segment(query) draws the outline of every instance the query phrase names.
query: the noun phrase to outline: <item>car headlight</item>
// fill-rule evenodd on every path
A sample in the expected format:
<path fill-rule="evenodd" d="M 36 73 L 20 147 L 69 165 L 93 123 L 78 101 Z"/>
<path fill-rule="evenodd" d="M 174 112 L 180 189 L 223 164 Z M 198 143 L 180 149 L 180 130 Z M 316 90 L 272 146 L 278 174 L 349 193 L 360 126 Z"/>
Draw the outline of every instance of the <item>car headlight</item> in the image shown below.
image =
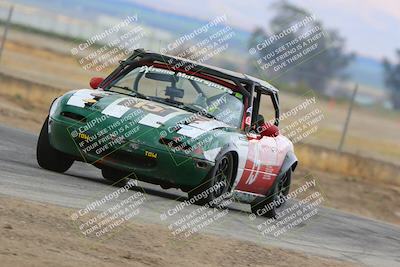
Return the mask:
<path fill-rule="evenodd" d="M 49 116 L 52 116 L 55 112 L 55 111 L 57 108 L 59 104 L 61 98 L 58 98 L 54 100 L 50 108 L 49 112 Z"/>

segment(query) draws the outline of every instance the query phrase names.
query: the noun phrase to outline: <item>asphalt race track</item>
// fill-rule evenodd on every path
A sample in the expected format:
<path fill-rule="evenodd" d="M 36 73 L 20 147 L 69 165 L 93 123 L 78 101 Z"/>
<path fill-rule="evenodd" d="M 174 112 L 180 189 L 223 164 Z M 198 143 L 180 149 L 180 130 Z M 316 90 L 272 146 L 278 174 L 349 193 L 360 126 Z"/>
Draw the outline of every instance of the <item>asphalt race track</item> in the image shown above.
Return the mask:
<path fill-rule="evenodd" d="M 326 208 L 320 210 L 316 218 L 306 224 L 301 224 L 295 232 L 281 235 L 277 238 L 271 236 L 263 237 L 257 229 L 257 225 L 266 220 L 258 217 L 253 221 L 249 220 L 249 209 L 248 205 L 233 204 L 227 215 L 219 221 L 207 227 L 203 231 L 207 233 L 251 241 L 323 255 L 354 261 L 371 266 L 400 266 L 400 227 Z M 110 192 L 116 189 L 102 178 L 99 170 L 87 164 L 77 163 L 65 174 L 54 173 L 40 168 L 37 164 L 35 153 L 37 137 L 38 136 L 0 125 L 0 194 L 75 208 L 83 208 L 92 200 L 99 197 L 99 192 Z M 139 183 L 140 187 L 130 191 L 134 194 L 136 190 L 144 190 L 146 199 L 136 220 L 142 222 L 167 225 L 172 222 L 168 220 L 161 221 L 160 214 L 179 203 L 176 198 L 187 195 L 177 190 L 163 190 L 158 186 L 143 183 Z M 198 206 L 190 206 L 181 211 L 189 213 Z"/>

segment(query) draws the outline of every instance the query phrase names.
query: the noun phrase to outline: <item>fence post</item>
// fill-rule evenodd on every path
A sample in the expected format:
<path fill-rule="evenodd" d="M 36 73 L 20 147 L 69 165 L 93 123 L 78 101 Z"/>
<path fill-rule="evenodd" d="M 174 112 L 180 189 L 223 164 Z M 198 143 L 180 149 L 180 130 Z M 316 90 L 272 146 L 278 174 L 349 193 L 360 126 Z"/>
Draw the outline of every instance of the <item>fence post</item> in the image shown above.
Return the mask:
<path fill-rule="evenodd" d="M 4 47 L 6 40 L 8 32 L 11 23 L 12 13 L 13 15 L 14 6 L 11 6 L 9 10 L 8 16 L 6 22 L 5 21 L 4 31 L 1 42 L 0 47 L 0 62 L 1 60 L 2 55 L 4 48 Z"/>
<path fill-rule="evenodd" d="M 358 90 L 358 85 L 357 83 L 352 94 L 351 102 L 348 111 L 347 116 L 343 130 L 339 146 L 338 147 L 338 151 L 341 152 L 343 147 L 347 132 L 349 123 L 351 116 L 353 107 L 355 100 L 356 95 Z"/>

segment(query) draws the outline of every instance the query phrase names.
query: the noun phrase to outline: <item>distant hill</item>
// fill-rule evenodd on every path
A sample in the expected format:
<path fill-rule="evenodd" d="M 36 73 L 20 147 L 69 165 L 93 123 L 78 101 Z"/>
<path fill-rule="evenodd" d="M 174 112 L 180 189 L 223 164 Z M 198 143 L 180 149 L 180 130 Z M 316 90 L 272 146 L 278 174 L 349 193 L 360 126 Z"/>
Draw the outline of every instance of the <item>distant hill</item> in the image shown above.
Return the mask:
<path fill-rule="evenodd" d="M 186 16 L 165 12 L 129 1 L 123 0 L 104 1 L 100 0 L 71 0 L 67 1 L 59 0 L 14 0 L 14 2 L 36 6 L 59 13 L 73 17 L 89 20 L 99 15 L 106 15 L 123 18 L 129 15 L 138 14 L 140 23 L 176 34 L 177 36 L 189 33 L 207 23 L 208 21 L 198 19 Z M 247 48 L 242 46 L 249 39 L 250 33 L 234 27 L 235 35 L 229 44 L 238 49 L 243 50 Z M 212 30 L 215 32 L 226 26 L 224 25 L 219 25 Z"/>
<path fill-rule="evenodd" d="M 361 84 L 372 87 L 380 89 L 384 89 L 384 70 L 381 62 L 377 60 L 361 56 L 357 56 L 351 64 L 347 67 L 346 71 L 350 76 L 352 80 Z"/>
<path fill-rule="evenodd" d="M 195 29 L 203 25 L 208 22 L 203 20 L 181 15 L 165 12 L 125 0 L 115 0 L 111 1 L 99 0 L 71 0 L 67 1 L 61 0 L 13 0 L 15 2 L 40 7 L 43 9 L 73 17 L 75 17 L 86 20 L 90 20 L 104 14 L 111 16 L 122 18 L 130 14 L 138 14 L 140 23 L 175 34 L 177 36 L 192 32 Z M 384 89 L 383 74 L 383 68 L 381 63 L 377 60 L 362 56 L 357 56 L 351 64 L 344 71 L 349 74 L 351 80 L 372 88 Z M 242 52 L 244 56 L 247 56 L 247 43 L 251 33 L 240 29 L 234 28 L 235 36 L 230 43 L 230 47 Z M 224 24 L 214 29 L 216 31 L 224 27 Z"/>

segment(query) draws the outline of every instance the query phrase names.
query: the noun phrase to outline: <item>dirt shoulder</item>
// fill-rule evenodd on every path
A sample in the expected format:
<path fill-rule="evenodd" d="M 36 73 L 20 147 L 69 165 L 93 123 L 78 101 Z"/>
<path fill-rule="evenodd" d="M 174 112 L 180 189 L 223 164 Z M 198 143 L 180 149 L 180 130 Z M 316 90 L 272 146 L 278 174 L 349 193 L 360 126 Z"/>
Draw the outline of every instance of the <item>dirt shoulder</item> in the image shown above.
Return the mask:
<path fill-rule="evenodd" d="M 400 197 L 400 187 L 393 185 L 383 183 L 379 181 L 366 181 L 359 178 L 347 175 L 342 175 L 310 169 L 300 166 L 294 174 L 292 188 L 296 188 L 304 184 L 306 181 L 305 177 L 311 176 L 315 178 L 317 187 L 324 197 L 323 206 L 332 208 L 358 215 L 395 224 L 400 224 L 400 208 L 398 204 Z"/>
<path fill-rule="evenodd" d="M 179 240 L 173 237 L 168 229 L 161 226 L 130 222 L 123 234 L 119 234 L 105 241 L 100 241 L 94 238 L 84 238 L 70 219 L 73 210 L 53 205 L 25 201 L 8 197 L 0 196 L 0 211 L 1 215 L 0 230 L 0 260 L 3 266 L 312 266 L 358 266 L 352 263 L 277 248 L 258 245 L 253 243 L 199 234 L 188 240 Z"/>

